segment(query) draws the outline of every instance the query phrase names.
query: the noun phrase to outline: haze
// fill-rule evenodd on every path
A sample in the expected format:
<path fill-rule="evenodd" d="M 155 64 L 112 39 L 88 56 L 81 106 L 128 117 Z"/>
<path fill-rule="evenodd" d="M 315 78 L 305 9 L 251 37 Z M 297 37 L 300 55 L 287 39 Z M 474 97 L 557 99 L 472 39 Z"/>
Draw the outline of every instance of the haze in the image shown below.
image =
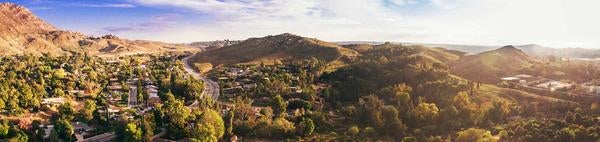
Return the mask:
<path fill-rule="evenodd" d="M 492 45 L 521 44 L 533 43 L 553 47 L 572 47 L 599 48 L 600 44 L 597 40 L 600 35 L 600 29 L 596 27 L 600 22 L 594 15 L 600 12 L 595 6 L 600 5 L 600 1 L 588 0 L 380 0 L 376 1 L 356 0 L 276 0 L 257 1 L 235 0 L 222 1 L 214 0 L 120 0 L 82 1 L 78 2 L 59 0 L 11 1 L 24 5 L 42 18 L 54 24 L 60 28 L 83 32 L 92 35 L 116 34 L 121 37 L 136 39 L 156 40 L 168 42 L 185 42 L 230 39 L 237 39 L 289 32 L 331 41 L 384 41 L 434 43 Z"/>

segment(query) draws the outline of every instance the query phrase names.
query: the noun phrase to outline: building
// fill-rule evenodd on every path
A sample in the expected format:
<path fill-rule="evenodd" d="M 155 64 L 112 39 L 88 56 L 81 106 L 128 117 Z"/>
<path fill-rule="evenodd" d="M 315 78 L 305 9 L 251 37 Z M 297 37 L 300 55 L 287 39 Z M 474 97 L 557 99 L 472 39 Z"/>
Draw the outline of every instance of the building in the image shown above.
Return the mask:
<path fill-rule="evenodd" d="M 146 90 L 145 91 L 147 92 L 148 96 L 148 104 L 152 106 L 157 105 L 155 104 L 163 103 L 158 95 L 158 87 L 157 87 L 153 85 L 147 85 L 145 86 Z"/>
<path fill-rule="evenodd" d="M 65 103 L 65 100 L 66 99 L 58 97 L 60 98 L 46 98 L 42 99 L 42 105 L 44 105 L 50 107 L 57 106 L 61 105 Z"/>
<path fill-rule="evenodd" d="M 241 86 L 245 89 L 243 90 L 249 90 L 257 87 L 257 84 L 256 83 L 252 83 L 250 84 L 244 84 Z"/>
<path fill-rule="evenodd" d="M 588 87 L 588 92 L 592 95 L 600 96 L 600 86 L 586 86 L 587 89 Z"/>
<path fill-rule="evenodd" d="M 571 84 L 558 81 L 551 80 L 537 85 L 536 86 L 536 87 L 541 88 L 549 89 L 551 91 L 555 91 L 561 89 L 566 89 L 571 87 L 573 85 Z"/>
<path fill-rule="evenodd" d="M 80 133 L 80 134 L 92 131 L 93 129 L 94 131 L 94 128 L 85 123 L 79 122 L 71 122 L 72 127 L 73 126 L 75 133 Z"/>

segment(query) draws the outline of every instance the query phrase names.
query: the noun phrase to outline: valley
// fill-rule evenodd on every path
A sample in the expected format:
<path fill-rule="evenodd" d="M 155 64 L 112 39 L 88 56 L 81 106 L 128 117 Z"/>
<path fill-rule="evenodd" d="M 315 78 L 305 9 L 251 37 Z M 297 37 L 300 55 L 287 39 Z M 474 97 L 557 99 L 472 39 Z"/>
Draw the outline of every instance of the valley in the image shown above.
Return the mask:
<path fill-rule="evenodd" d="M 154 41 L 125 39 L 112 34 L 96 37 L 73 31 L 62 30 L 37 17 L 28 7 L 3 1 L 0 5 L 0 141 L 32 142 L 43 141 L 122 141 L 126 142 L 199 141 L 319 141 L 480 142 L 518 142 L 541 141 L 592 142 L 600 140 L 600 63 L 596 49 L 566 48 L 552 48 L 534 44 L 520 45 L 490 46 L 459 44 L 436 44 L 403 42 L 349 41 L 333 42 L 291 33 L 258 36 L 240 40 L 222 40 L 186 43 L 169 43 Z M 168 15 L 164 17 L 150 17 L 155 23 L 131 24 L 144 30 L 132 29 L 137 32 L 156 29 L 143 29 L 155 25 L 165 28 L 178 23 L 164 22 L 182 15 Z M 84 6 L 95 9 L 109 8 L 144 8 L 150 5 L 66 5 L 65 7 Z M 372 39 L 366 35 L 359 35 L 366 39 Z M 172 31 L 160 31 L 166 35 Z"/>

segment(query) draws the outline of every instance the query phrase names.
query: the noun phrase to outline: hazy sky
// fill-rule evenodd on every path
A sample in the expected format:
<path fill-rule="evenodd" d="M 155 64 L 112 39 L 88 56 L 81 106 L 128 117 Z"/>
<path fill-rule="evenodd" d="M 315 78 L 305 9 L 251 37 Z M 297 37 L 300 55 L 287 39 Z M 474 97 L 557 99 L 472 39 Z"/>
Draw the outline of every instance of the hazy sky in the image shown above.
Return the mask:
<path fill-rule="evenodd" d="M 573 47 L 600 48 L 600 0 L 83 0 L 79 1 L 71 0 L 7 0 L 26 6 L 42 18 L 60 28 L 77 31 L 92 35 L 115 34 L 124 38 L 155 40 L 171 42 L 184 42 L 226 39 L 245 39 L 249 37 L 259 37 L 287 32 L 309 37 L 313 37 L 329 41 L 383 41 L 494 45 L 535 43 L 555 47 Z"/>

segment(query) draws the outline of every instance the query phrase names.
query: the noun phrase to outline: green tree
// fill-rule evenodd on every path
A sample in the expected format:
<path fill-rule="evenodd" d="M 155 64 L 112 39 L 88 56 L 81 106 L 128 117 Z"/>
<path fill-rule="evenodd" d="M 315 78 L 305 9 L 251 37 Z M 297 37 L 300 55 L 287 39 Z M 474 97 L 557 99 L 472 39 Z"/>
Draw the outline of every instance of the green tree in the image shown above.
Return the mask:
<path fill-rule="evenodd" d="M 296 126 L 297 133 L 298 135 L 303 136 L 310 136 L 314 132 L 315 126 L 315 125 L 312 119 L 308 118 L 303 118 L 301 122 L 299 124 L 297 128 Z"/>
<path fill-rule="evenodd" d="M 10 128 L 9 121 L 6 119 L 4 119 L 0 121 L 0 138 L 7 138 L 8 136 L 8 135 Z"/>
<path fill-rule="evenodd" d="M 89 122 L 90 121 L 94 118 L 94 114 L 92 114 L 96 111 L 97 107 L 95 101 L 91 100 L 86 100 L 84 104 L 84 108 L 82 109 L 80 113 L 83 118 L 84 119 Z"/>
<path fill-rule="evenodd" d="M 71 103 L 68 101 L 65 102 L 65 103 L 61 105 L 58 109 L 58 115 L 59 119 L 66 119 L 68 121 L 72 120 L 74 118 L 75 112 L 73 108 Z"/>
<path fill-rule="evenodd" d="M 414 109 L 413 114 L 417 119 L 417 120 L 424 121 L 430 121 L 434 120 L 438 117 L 439 113 L 439 110 L 435 103 L 421 103 Z"/>
<path fill-rule="evenodd" d="M 63 89 L 59 88 L 56 88 L 54 89 L 52 95 L 53 93 L 53 97 L 61 97 L 65 96 L 65 91 L 64 93 Z"/>
<path fill-rule="evenodd" d="M 123 141 L 126 142 L 137 142 L 142 140 L 142 132 L 141 128 L 138 127 L 136 123 L 131 122 L 126 125 L 125 130 L 123 136 Z"/>
<path fill-rule="evenodd" d="M 234 122 L 235 109 L 232 109 L 228 111 L 227 112 L 224 118 L 225 120 L 225 136 L 229 137 L 234 135 L 233 130 L 234 126 L 233 122 Z"/>
<path fill-rule="evenodd" d="M 217 112 L 210 109 L 208 109 L 203 112 L 200 117 L 200 121 L 198 121 L 203 123 L 200 125 L 196 125 L 196 132 L 198 132 L 191 136 L 193 137 L 202 140 L 217 140 L 223 137 L 225 130 L 224 122 L 221 116 Z"/>
<path fill-rule="evenodd" d="M 53 73 L 53 77 L 56 77 L 57 79 L 61 79 L 65 78 L 66 74 L 65 70 L 63 69 L 55 69 Z"/>
<path fill-rule="evenodd" d="M 455 141 L 460 142 L 493 142 L 497 141 L 497 140 L 493 138 L 490 132 L 483 129 L 471 128 L 468 129 L 463 131 L 458 132 L 457 135 L 458 135 Z"/>
<path fill-rule="evenodd" d="M 164 104 L 161 108 L 160 110 L 163 115 L 164 113 L 164 118 L 166 121 L 168 125 L 167 124 L 167 129 L 169 133 L 169 137 L 173 139 L 179 139 L 184 138 L 186 132 L 184 128 L 188 128 L 187 123 L 189 116 L 190 118 L 191 110 L 185 106 L 184 105 L 183 101 L 175 98 L 172 93 L 168 92 L 170 93 L 165 94 L 166 100 Z"/>
<path fill-rule="evenodd" d="M 281 95 L 276 95 L 273 99 L 272 107 L 274 111 L 274 114 L 279 115 L 281 115 L 286 112 L 287 104 L 285 100 L 283 99 Z"/>
<path fill-rule="evenodd" d="M 10 142 L 28 142 L 29 140 L 29 136 L 23 131 L 17 128 L 17 126 L 14 126 L 12 130 L 11 130 L 13 134 L 13 136 L 7 140 Z"/>
<path fill-rule="evenodd" d="M 191 133 L 193 139 L 200 141 L 207 142 L 217 142 L 219 138 L 217 137 L 217 133 L 213 125 L 202 123 L 197 123 L 194 128 L 194 129 Z"/>
<path fill-rule="evenodd" d="M 295 130 L 294 123 L 289 121 L 286 119 L 282 117 L 281 117 L 274 119 L 272 123 L 272 127 L 271 131 L 275 134 L 276 134 L 280 136 L 288 136 L 294 132 L 295 132 Z"/>
<path fill-rule="evenodd" d="M 346 133 L 348 135 L 355 136 L 359 134 L 360 133 L 360 129 L 356 126 L 353 126 L 349 128 L 348 129 Z"/>
<path fill-rule="evenodd" d="M 143 141 L 149 142 L 152 141 L 152 138 L 154 134 L 154 130 L 156 129 L 156 124 L 155 119 L 156 121 L 155 114 L 153 113 L 149 113 L 145 115 L 144 115 L 142 119 L 142 123 L 143 137 Z"/>
<path fill-rule="evenodd" d="M 57 137 L 65 141 L 72 141 L 75 139 L 73 138 L 74 132 L 74 128 L 68 120 L 64 119 L 60 119 L 55 122 L 55 125 L 53 129 L 53 133 L 55 133 Z"/>

